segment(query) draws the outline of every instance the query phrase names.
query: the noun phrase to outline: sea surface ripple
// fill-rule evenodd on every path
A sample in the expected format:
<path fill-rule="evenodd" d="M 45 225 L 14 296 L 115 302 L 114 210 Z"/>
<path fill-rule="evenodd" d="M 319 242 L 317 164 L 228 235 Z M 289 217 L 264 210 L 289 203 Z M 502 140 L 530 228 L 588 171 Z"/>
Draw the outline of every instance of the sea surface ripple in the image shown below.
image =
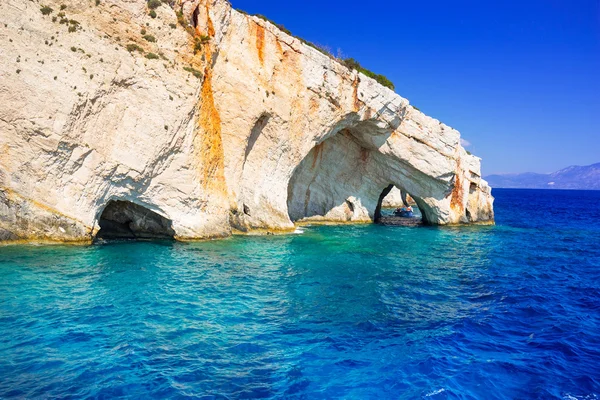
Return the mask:
<path fill-rule="evenodd" d="M 304 227 L 302 234 L 261 237 L 241 237 L 196 243 L 150 242 L 122 242 L 83 247 L 55 246 L 0 246 L 0 398 L 190 398 L 213 399 L 263 398 L 370 399 L 599 399 L 600 391 L 600 192 L 495 190 L 497 226 L 449 228 L 409 228 L 368 225 Z"/>

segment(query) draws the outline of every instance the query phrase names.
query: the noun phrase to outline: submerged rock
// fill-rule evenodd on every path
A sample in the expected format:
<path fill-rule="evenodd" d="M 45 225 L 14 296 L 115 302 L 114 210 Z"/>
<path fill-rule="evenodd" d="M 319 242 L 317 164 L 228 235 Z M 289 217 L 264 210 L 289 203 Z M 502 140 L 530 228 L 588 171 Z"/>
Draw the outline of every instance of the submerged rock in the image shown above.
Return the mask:
<path fill-rule="evenodd" d="M 382 192 L 391 184 L 411 194 L 429 224 L 493 223 L 493 200 L 489 186 L 481 179 L 480 160 L 461 148 L 459 132 L 411 107 L 408 101 L 372 79 L 347 67 L 262 19 L 235 11 L 226 0 L 186 0 L 156 8 L 157 18 L 149 17 L 146 0 L 102 1 L 98 6 L 79 0 L 45 2 L 55 11 L 45 16 L 34 2 L 8 0 L 0 2 L 0 155 L 0 240 L 92 241 L 99 229 L 101 216 L 110 201 L 127 201 L 151 211 L 170 223 L 174 238 L 183 240 L 230 235 L 232 231 L 294 230 L 294 221 L 317 219 L 337 222 L 374 220 Z"/>

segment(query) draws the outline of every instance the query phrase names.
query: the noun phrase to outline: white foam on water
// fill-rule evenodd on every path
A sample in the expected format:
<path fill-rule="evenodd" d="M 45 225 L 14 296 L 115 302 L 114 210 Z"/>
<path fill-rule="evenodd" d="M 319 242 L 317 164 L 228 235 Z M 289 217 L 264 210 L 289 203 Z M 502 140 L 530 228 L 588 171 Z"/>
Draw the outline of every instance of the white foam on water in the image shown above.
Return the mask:
<path fill-rule="evenodd" d="M 303 234 L 305 231 L 299 228 L 296 228 L 294 232 L 292 233 L 297 234 Z"/>
<path fill-rule="evenodd" d="M 440 388 L 442 389 L 439 389 L 435 391 L 429 393 L 425 395 L 425 397 L 429 397 L 432 396 L 445 392 L 445 388 Z"/>

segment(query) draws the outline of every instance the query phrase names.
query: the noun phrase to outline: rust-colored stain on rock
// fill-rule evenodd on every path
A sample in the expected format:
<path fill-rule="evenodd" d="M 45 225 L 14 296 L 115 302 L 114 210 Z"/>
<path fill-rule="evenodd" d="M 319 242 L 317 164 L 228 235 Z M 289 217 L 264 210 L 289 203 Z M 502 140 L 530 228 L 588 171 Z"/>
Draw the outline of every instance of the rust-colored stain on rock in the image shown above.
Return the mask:
<path fill-rule="evenodd" d="M 206 6 L 207 22 L 208 35 L 211 37 L 214 37 L 215 35 L 215 31 L 213 23 L 210 17 L 209 10 L 209 5 L 207 4 Z"/>
<path fill-rule="evenodd" d="M 256 47 L 258 52 L 258 56 L 261 64 L 264 64 L 264 58 L 265 36 L 265 31 L 264 27 L 258 24 L 256 24 Z"/>
<path fill-rule="evenodd" d="M 202 85 L 201 98 L 198 121 L 199 131 L 196 136 L 195 142 L 201 158 L 201 178 L 202 184 L 205 189 L 211 189 L 224 192 L 225 188 L 224 165 L 224 154 L 221 131 L 221 119 L 215 105 L 212 88 L 212 71 L 208 66 L 205 70 L 205 78 Z"/>
<path fill-rule="evenodd" d="M 370 151 L 367 149 L 363 147 L 361 147 L 360 152 L 360 159 L 362 163 L 367 163 L 367 162 L 369 159 Z"/>
<path fill-rule="evenodd" d="M 283 61 L 283 59 L 284 51 L 278 38 L 276 38 L 276 42 L 275 42 L 278 55 L 279 55 L 281 61 Z"/>
<path fill-rule="evenodd" d="M 324 144 L 324 142 L 322 142 L 314 147 L 313 159 L 312 166 L 313 170 L 315 168 L 317 163 L 320 160 L 318 159 L 322 159 Z"/>
<path fill-rule="evenodd" d="M 289 102 L 290 116 L 290 128 L 289 132 L 291 139 L 295 142 L 300 143 L 306 131 L 306 116 L 310 105 L 309 100 L 304 92 L 305 87 L 302 82 L 302 75 L 300 54 L 290 48 L 284 50 L 271 78 L 271 82 L 275 83 L 279 86 L 284 86 L 286 91 L 290 93 L 294 92 L 299 94 L 286 99 L 285 101 Z M 284 41 L 283 45 L 290 47 Z"/>
<path fill-rule="evenodd" d="M 305 195 L 304 203 L 304 207 L 305 213 L 306 215 L 308 212 L 308 208 L 309 206 L 311 193 L 310 188 L 307 188 Z"/>
<path fill-rule="evenodd" d="M 355 112 L 359 111 L 361 107 L 361 102 L 359 98 L 358 97 L 358 88 L 360 81 L 360 79 L 358 74 L 352 84 L 353 88 L 353 107 Z"/>
<path fill-rule="evenodd" d="M 460 173 L 457 173 L 451 195 L 451 201 L 450 206 L 454 211 L 459 212 L 462 210 L 464 193 L 463 188 L 462 182 L 460 178 Z"/>

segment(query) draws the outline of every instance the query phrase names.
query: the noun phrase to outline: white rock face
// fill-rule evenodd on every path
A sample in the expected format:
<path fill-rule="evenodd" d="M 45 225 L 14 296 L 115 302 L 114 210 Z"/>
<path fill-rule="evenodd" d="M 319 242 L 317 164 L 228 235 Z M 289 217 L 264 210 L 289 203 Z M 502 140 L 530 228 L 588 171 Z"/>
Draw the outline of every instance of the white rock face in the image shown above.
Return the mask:
<path fill-rule="evenodd" d="M 418 204 L 430 224 L 493 222 L 491 188 L 481 179 L 480 160 L 462 149 L 458 132 L 410 107 L 409 102 L 371 79 L 347 68 L 261 19 L 236 12 L 225 0 L 186 0 L 175 5 L 175 10 L 183 10 L 180 21 L 190 25 L 187 32 L 178 22 L 176 12 L 166 4 L 157 9 L 157 18 L 150 18 L 145 0 L 102 0 L 97 7 L 87 0 L 45 1 L 54 11 L 43 16 L 38 2 L 17 0 L 0 1 L 0 241 L 91 241 L 98 232 L 100 216 L 109 201 L 127 201 L 144 207 L 170 220 L 176 238 L 183 240 L 230 235 L 232 231 L 292 230 L 296 220 L 311 219 L 358 222 L 372 221 L 382 191 L 391 184 L 408 192 Z M 61 3 L 68 7 L 59 15 Z"/>
<path fill-rule="evenodd" d="M 395 208 L 404 206 L 402 198 L 402 193 L 400 189 L 396 187 L 393 187 L 387 196 L 383 199 L 382 203 L 382 207 Z M 414 199 L 407 194 L 406 196 L 406 200 L 408 204 L 415 204 Z"/>

